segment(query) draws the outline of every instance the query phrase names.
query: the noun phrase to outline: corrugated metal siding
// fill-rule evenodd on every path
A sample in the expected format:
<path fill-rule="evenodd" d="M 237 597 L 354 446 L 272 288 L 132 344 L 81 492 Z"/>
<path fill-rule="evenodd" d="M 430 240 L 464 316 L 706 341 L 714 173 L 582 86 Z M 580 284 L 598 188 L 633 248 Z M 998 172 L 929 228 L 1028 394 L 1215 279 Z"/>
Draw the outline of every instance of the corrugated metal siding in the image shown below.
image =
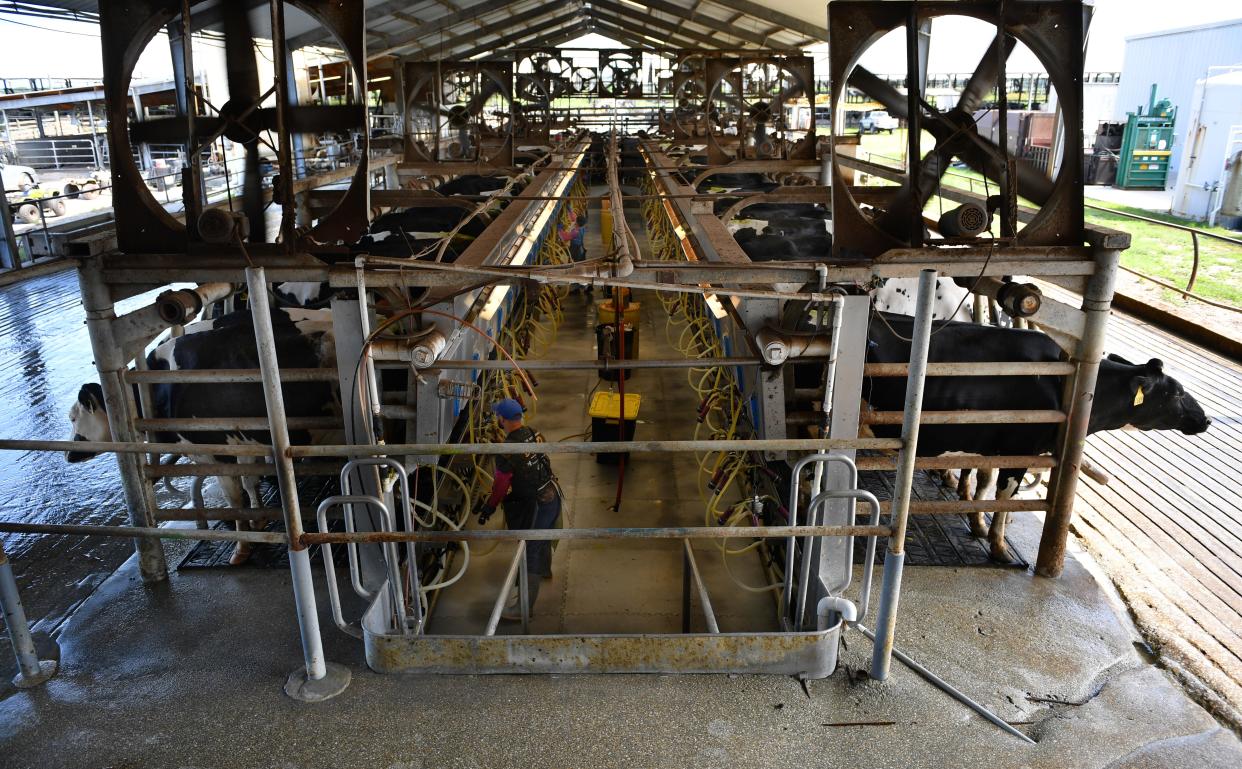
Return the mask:
<path fill-rule="evenodd" d="M 1115 117 L 1122 121 L 1141 104 L 1146 111 L 1152 83 L 1159 84 L 1158 98 L 1168 98 L 1179 109 L 1171 160 L 1170 184 L 1174 182 L 1193 109 L 1192 101 L 1196 81 L 1207 76 L 1209 67 L 1242 64 L 1242 19 L 1207 28 L 1127 40 L 1120 85 L 1116 98 Z"/>

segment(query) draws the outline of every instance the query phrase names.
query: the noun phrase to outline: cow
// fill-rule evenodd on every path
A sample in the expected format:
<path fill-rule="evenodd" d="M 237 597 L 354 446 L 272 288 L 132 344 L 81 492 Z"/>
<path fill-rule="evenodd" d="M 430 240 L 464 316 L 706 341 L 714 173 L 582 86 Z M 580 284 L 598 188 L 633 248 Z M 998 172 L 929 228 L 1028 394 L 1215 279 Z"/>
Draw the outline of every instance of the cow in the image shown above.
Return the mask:
<path fill-rule="evenodd" d="M 817 233 L 801 233 L 790 235 L 773 232 L 771 227 L 767 227 L 763 233 L 756 233 L 754 229 L 748 227 L 737 231 L 734 238 L 751 260 L 756 262 L 804 260 L 826 260 L 831 253 L 832 237 L 822 229 Z"/>
<path fill-rule="evenodd" d="M 894 315 L 913 316 L 917 299 L 918 278 L 887 278 L 883 284 L 871 292 L 873 307 L 878 311 Z M 957 285 L 952 278 L 937 278 L 933 306 L 933 319 L 969 322 L 973 320 L 973 304 L 968 290 Z"/>
<path fill-rule="evenodd" d="M 151 370 L 250 369 L 259 367 L 254 330 L 247 311 L 204 322 L 212 328 L 195 328 L 197 332 L 165 341 L 149 354 L 146 362 Z M 150 417 L 167 419 L 265 417 L 268 413 L 260 383 L 158 383 L 150 385 Z M 329 324 L 320 316 L 294 312 L 295 321 L 287 311 L 272 312 L 278 363 L 283 367 L 312 368 L 335 365 L 335 352 Z M 101 385 L 85 383 L 69 412 L 73 441 L 112 441 Z M 193 455 L 193 444 L 271 444 L 268 431 L 169 431 L 153 435 L 155 442 L 187 444 L 187 452 L 196 463 L 253 462 L 259 459 Z M 319 417 L 330 413 L 335 402 L 331 388 L 327 382 L 295 382 L 281 386 L 287 417 Z M 260 507 L 257 476 L 219 476 L 218 481 L 230 508 Z M 251 552 L 249 543 L 238 543 L 229 563 L 243 564 Z M 84 462 L 96 456 L 93 452 L 70 450 L 64 454 L 68 463 Z M 292 443 L 310 443 L 309 432 L 297 430 L 289 432 Z M 140 402 L 135 388 L 135 404 Z"/>
<path fill-rule="evenodd" d="M 1146 430 L 1177 430 L 1189 436 L 1207 431 L 1211 421 L 1197 402 L 1176 379 L 1164 373 L 1162 361 L 1155 359 L 1137 365 L 1112 354 L 1101 362 L 1087 433 L 1131 427 Z M 1062 378 L 1053 376 L 967 377 L 927 377 L 922 407 L 927 411 L 986 410 L 1064 410 Z M 1042 332 L 949 321 L 936 324 L 930 341 L 929 362 L 1052 362 L 1061 360 L 1061 349 Z M 918 456 L 938 456 L 955 452 L 985 455 L 1041 455 L 1054 451 L 1059 427 L 1055 424 L 1002 424 L 956 425 L 928 424 L 919 427 Z M 913 318 L 875 313 L 869 326 L 867 360 L 878 364 L 909 361 Z M 905 377 L 869 377 L 864 380 L 863 398 L 872 410 L 895 411 L 904 408 Z M 987 536 L 993 560 L 1010 562 L 1004 535 L 1007 513 L 996 512 L 986 533 L 982 513 L 972 514 L 971 529 L 974 536 Z M 1004 468 L 998 472 L 996 499 L 1010 499 L 1028 468 Z M 872 425 L 876 437 L 899 437 L 901 426 Z"/>

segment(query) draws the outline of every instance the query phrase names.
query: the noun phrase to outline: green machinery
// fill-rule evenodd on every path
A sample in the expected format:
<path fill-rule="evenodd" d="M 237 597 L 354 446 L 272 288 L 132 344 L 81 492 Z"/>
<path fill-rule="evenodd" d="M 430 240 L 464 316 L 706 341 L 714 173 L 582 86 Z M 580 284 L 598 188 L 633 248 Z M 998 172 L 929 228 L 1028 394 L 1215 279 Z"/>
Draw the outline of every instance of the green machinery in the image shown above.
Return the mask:
<path fill-rule="evenodd" d="M 1115 186 L 1124 189 L 1165 189 L 1169 168 L 1176 112 L 1168 99 L 1156 100 L 1157 85 L 1153 83 L 1146 115 L 1140 105 L 1137 112 L 1129 113 L 1123 136 L 1118 163 Z"/>

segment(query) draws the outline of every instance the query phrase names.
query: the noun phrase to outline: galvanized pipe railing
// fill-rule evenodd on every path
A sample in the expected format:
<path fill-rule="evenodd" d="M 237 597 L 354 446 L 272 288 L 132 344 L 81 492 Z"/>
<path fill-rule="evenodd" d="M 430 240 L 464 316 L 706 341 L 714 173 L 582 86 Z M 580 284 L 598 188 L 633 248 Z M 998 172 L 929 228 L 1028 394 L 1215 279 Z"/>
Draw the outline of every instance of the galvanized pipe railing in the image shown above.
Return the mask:
<path fill-rule="evenodd" d="M 308 549 L 300 537 L 303 531 L 294 464 L 289 454 L 290 440 L 281 383 L 275 338 L 268 299 L 268 284 L 263 268 L 248 267 L 245 272 L 249 294 L 263 389 L 276 472 L 282 503 L 295 602 L 304 656 L 304 668 L 291 674 L 285 689 L 290 696 L 305 700 L 326 699 L 343 691 L 349 683 L 349 670 L 340 666 L 329 666 L 324 655 Z"/>
<path fill-rule="evenodd" d="M 261 370 L 256 369 L 209 369 L 187 370 L 128 370 L 125 374 L 126 381 L 132 383 L 260 383 L 262 379 Z M 338 377 L 336 368 L 283 368 L 280 373 L 282 382 L 336 382 Z"/>
<path fill-rule="evenodd" d="M 124 373 L 129 366 L 122 340 L 118 334 L 118 323 L 111 289 L 101 274 L 98 261 L 92 260 L 80 266 L 79 279 L 88 330 L 111 434 L 114 439 L 134 445 L 140 445 L 141 435 L 134 425 L 136 414 L 132 388 L 124 381 Z M 137 527 L 149 527 L 154 524 L 153 511 L 158 508 L 151 485 L 142 475 L 144 457 L 134 455 L 156 450 L 152 445 L 140 451 L 129 453 L 117 453 L 116 459 L 131 524 Z M 161 543 L 138 538 L 134 543 L 138 557 L 141 576 L 145 582 L 157 582 L 167 579 L 167 566 Z"/>
<path fill-rule="evenodd" d="M 684 551 L 684 563 L 696 587 L 706 627 L 709 633 L 720 633 L 719 625 L 713 609 L 709 594 L 700 572 L 690 541 L 687 539 L 683 541 Z"/>
<path fill-rule="evenodd" d="M 870 674 L 877 680 L 885 680 L 889 673 L 905 552 L 904 546 L 912 493 L 912 485 L 917 446 L 932 322 L 932 309 L 937 271 L 928 269 L 920 274 L 913 328 L 902 432 L 902 447 L 894 480 L 894 498 L 891 509 L 893 534 L 890 538 L 884 564 L 884 576 L 877 616 L 875 645 Z"/>
<path fill-rule="evenodd" d="M 13 685 L 19 688 L 29 688 L 39 685 L 56 674 L 58 666 L 57 660 L 40 660 L 30 630 L 11 565 L 0 541 L 0 606 L 16 660 L 18 672 L 12 680 Z"/>
<path fill-rule="evenodd" d="M 900 439 L 858 438 L 854 439 L 788 439 L 621 441 L 533 443 L 523 447 L 523 452 L 533 454 L 586 454 L 622 452 L 671 453 L 717 451 L 812 450 L 842 448 L 877 450 L 896 449 L 901 447 Z M 426 444 L 346 445 L 292 446 L 287 453 L 292 457 L 403 455 L 460 455 L 465 454 L 494 455 L 511 453 L 512 448 L 502 443 L 469 443 L 447 444 Z"/>

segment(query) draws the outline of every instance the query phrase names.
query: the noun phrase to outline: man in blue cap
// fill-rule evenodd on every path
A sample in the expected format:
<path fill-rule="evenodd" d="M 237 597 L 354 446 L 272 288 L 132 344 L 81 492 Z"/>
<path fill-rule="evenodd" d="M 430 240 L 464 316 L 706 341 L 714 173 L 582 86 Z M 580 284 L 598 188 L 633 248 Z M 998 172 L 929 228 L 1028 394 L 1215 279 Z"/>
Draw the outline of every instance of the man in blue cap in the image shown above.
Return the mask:
<path fill-rule="evenodd" d="M 497 455 L 492 489 L 489 498 L 475 507 L 480 524 L 484 524 L 500 504 L 504 505 L 506 527 L 510 529 L 542 529 L 554 527 L 561 512 L 561 499 L 547 454 L 522 453 Z M 492 409 L 506 435 L 505 442 L 514 444 L 543 442 L 542 436 L 523 423 L 523 407 L 517 400 L 506 398 L 493 405 Z M 533 607 L 543 578 L 551 578 L 552 542 L 531 540 L 527 542 L 526 553 L 529 581 L 529 605 Z M 501 616 L 507 619 L 520 619 L 517 591 L 513 590 Z"/>

